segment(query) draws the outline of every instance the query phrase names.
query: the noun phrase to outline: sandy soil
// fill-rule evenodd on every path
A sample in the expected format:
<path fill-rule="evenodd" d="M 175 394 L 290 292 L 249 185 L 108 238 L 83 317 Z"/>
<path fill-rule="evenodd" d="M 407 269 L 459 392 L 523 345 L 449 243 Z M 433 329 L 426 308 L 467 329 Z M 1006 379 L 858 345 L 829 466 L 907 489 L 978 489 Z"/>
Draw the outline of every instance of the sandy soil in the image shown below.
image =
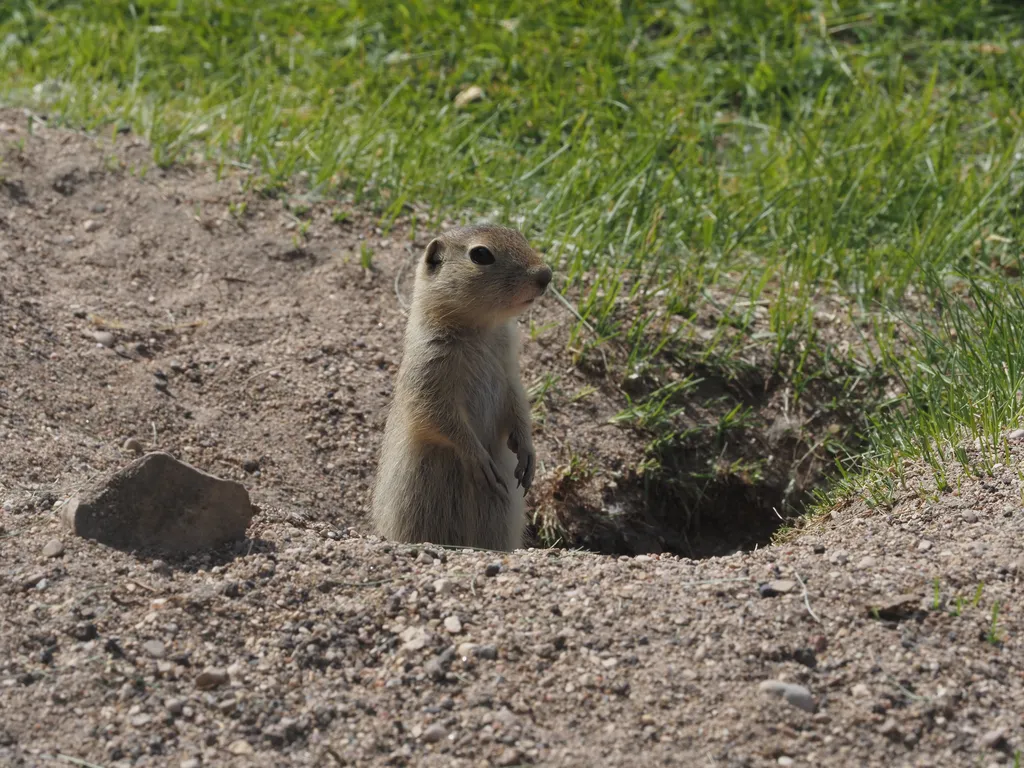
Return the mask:
<path fill-rule="evenodd" d="M 986 479 L 960 477 L 953 494 L 906 493 L 890 511 L 853 503 L 790 543 L 696 561 L 659 553 L 664 542 L 641 525 L 610 532 L 606 549 L 654 552 L 633 558 L 540 548 L 507 555 L 391 545 L 371 537 L 364 521 L 382 415 L 399 357 L 410 261 L 429 238 L 403 217 L 389 233 L 346 204 L 265 199 L 246 191 L 243 172 L 217 177 L 211 168 L 154 169 L 145 144 L 128 135 L 101 142 L 0 109 L 0 763 L 14 765 L 743 765 L 1011 766 L 1024 745 L 1024 654 L 1020 639 L 1024 517 L 1018 473 L 1024 445 L 1013 443 L 1013 462 Z M 260 509 L 247 540 L 228 550 L 182 561 L 155 561 L 72 538 L 56 522 L 60 506 L 72 491 L 129 461 L 123 442 L 129 437 L 247 486 Z M 566 351 L 568 315 L 549 299 L 524 320 L 524 370 L 535 381 L 557 371 L 560 386 L 546 396 L 536 441 L 541 462 L 535 504 L 558 506 L 575 492 L 566 469 L 581 454 L 605 471 L 594 503 L 636 503 L 636 496 L 615 497 L 616 479 L 627 476 L 644 448 L 640 436 L 606 423 L 622 407 L 613 389 Z M 749 546 L 742 529 L 708 551 Z M 783 698 L 764 689 L 767 680 L 795 684 Z"/>

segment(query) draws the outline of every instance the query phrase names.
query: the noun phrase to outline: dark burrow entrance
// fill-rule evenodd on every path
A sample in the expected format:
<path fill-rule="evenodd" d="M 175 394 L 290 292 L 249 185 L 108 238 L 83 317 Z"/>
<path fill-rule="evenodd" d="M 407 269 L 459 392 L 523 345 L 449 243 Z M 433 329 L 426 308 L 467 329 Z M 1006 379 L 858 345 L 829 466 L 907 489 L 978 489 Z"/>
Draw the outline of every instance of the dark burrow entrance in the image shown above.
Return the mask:
<path fill-rule="evenodd" d="M 769 544 L 781 529 L 799 522 L 813 502 L 815 493 L 837 479 L 836 459 L 862 448 L 869 403 L 876 402 L 879 382 L 859 371 L 833 365 L 831 375 L 810 383 L 795 399 L 788 378 L 753 365 L 738 375 L 723 376 L 720 371 L 699 368 L 700 385 L 685 392 L 686 405 L 654 428 L 627 427 L 622 436 L 640 444 L 641 460 L 612 472 L 603 467 L 569 466 L 544 488 L 530 532 L 535 544 L 579 548 L 610 555 L 669 553 L 696 559 L 752 550 Z"/>

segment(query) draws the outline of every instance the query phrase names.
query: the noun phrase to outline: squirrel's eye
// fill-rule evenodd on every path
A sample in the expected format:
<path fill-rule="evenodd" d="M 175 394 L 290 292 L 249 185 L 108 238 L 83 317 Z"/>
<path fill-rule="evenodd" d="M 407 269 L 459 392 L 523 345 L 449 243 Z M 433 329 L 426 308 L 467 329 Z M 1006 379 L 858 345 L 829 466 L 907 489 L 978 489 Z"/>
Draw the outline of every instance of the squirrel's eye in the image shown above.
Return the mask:
<path fill-rule="evenodd" d="M 469 256 L 474 263 L 480 265 L 489 265 L 494 263 L 495 258 L 489 249 L 483 246 L 475 246 L 469 252 Z"/>

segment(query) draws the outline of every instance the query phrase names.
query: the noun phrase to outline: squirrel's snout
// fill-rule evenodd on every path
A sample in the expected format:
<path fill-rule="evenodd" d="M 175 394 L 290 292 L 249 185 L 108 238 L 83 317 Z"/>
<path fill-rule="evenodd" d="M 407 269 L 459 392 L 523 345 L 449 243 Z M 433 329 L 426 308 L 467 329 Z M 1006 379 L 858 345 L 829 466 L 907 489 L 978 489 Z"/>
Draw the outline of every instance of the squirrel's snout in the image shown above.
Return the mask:
<path fill-rule="evenodd" d="M 552 279 L 553 274 L 551 269 L 545 265 L 537 271 L 535 275 L 535 279 L 542 293 L 545 291 Z"/>

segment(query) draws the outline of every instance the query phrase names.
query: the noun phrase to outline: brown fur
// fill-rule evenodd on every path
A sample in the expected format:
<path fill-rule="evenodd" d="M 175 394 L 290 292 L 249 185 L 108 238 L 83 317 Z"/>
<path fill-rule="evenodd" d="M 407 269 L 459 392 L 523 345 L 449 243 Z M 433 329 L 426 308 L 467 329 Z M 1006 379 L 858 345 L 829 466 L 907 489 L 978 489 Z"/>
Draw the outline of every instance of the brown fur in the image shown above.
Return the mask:
<path fill-rule="evenodd" d="M 502 227 L 480 226 L 452 230 L 432 241 L 419 261 L 403 354 L 379 459 L 371 515 L 378 532 L 391 540 L 508 550 L 521 546 L 525 522 L 524 497 L 532 483 L 535 469 L 529 403 L 519 375 L 517 316 L 545 291 L 552 273 L 519 232 Z M 469 254 L 478 246 L 486 247 L 495 260 L 486 266 L 474 263 Z"/>

